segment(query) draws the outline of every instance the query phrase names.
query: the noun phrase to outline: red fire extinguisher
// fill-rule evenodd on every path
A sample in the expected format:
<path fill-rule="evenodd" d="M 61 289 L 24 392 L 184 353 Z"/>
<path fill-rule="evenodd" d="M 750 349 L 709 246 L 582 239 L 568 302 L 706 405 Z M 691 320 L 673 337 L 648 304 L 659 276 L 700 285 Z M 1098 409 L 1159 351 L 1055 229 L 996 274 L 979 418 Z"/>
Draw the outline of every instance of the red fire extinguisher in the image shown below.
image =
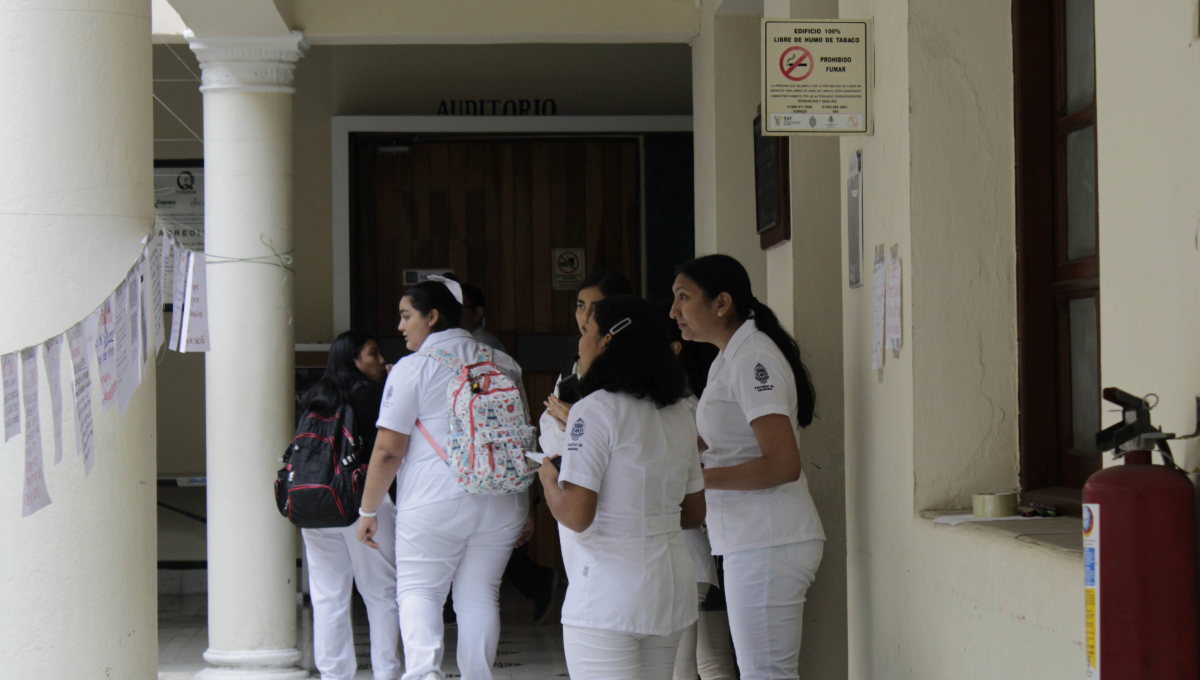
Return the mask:
<path fill-rule="evenodd" d="M 1116 450 L 1125 464 L 1104 469 L 1091 476 L 1083 488 L 1086 677 L 1090 680 L 1196 680 L 1200 671 L 1198 640 L 1195 491 L 1187 476 L 1173 462 L 1167 440 L 1175 438 L 1150 424 L 1151 403 L 1115 388 L 1106 388 L 1103 398 L 1124 408 L 1124 420 L 1096 435 L 1099 450 Z M 1153 465 L 1150 447 L 1157 447 L 1163 455 L 1163 465 Z"/>

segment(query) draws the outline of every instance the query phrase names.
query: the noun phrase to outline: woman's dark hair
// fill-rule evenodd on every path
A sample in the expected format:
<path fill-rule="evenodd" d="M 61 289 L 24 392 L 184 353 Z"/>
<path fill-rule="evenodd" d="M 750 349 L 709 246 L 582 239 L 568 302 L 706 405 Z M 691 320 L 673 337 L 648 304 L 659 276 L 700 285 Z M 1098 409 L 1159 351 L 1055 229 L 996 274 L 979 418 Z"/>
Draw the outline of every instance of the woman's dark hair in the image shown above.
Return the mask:
<path fill-rule="evenodd" d="M 684 340 L 677 322 L 669 317 L 672 300 L 667 300 L 659 305 L 659 315 L 669 343 L 679 342 L 682 347 L 676 356 L 685 374 L 689 391 L 696 397 L 701 397 L 707 383 L 709 370 L 719 351 L 715 345 Z"/>
<path fill-rule="evenodd" d="M 602 294 L 607 298 L 622 295 L 633 295 L 633 289 L 627 277 L 620 271 L 613 270 L 609 271 L 599 271 L 585 277 L 576 292 L 595 287 L 599 287 Z"/>
<path fill-rule="evenodd" d="M 302 407 L 305 411 L 311 410 L 328 414 L 334 412 L 348 401 L 354 386 L 357 382 L 370 380 L 357 367 L 355 362 L 368 342 L 377 339 L 372 335 L 362 331 L 350 330 L 339 335 L 332 343 L 328 355 L 326 370 L 320 379 L 305 395 Z"/>
<path fill-rule="evenodd" d="M 679 268 L 678 273 L 687 277 L 696 283 L 710 300 L 716 298 L 723 292 L 728 293 L 732 299 L 734 310 L 739 320 L 754 319 L 757 328 L 768 336 L 777 346 L 789 363 L 795 377 L 798 405 L 798 420 L 801 427 L 806 427 L 811 423 L 815 409 L 815 394 L 808 371 L 802 362 L 799 348 L 794 338 L 781 327 L 775 314 L 768 306 L 758 301 L 752 293 L 750 279 L 744 266 L 734 258 L 726 255 L 714 254 L 694 259 Z"/>
<path fill-rule="evenodd" d="M 619 327 L 608 344 L 580 379 L 580 394 L 585 397 L 598 390 L 627 393 L 639 398 L 650 397 L 660 408 L 676 403 L 686 395 L 686 378 L 670 347 L 670 342 L 652 304 L 631 294 L 606 298 L 595 305 L 591 322 L 596 324 L 600 337 L 611 333 L 614 327 Z"/>
<path fill-rule="evenodd" d="M 403 297 L 409 298 L 411 306 L 424 315 L 429 315 L 435 308 L 439 313 L 438 321 L 431 329 L 436 332 L 459 327 L 462 311 L 462 305 L 454 296 L 446 285 L 438 281 L 424 281 L 409 288 L 404 292 Z"/>

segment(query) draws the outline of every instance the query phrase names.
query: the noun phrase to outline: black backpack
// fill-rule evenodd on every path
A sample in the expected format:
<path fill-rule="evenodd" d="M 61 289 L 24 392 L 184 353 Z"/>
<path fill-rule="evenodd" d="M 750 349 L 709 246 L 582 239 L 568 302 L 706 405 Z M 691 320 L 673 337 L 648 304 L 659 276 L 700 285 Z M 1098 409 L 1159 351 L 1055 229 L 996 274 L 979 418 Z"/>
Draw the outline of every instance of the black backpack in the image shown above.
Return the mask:
<path fill-rule="evenodd" d="M 362 440 L 357 432 L 353 409 L 348 405 L 344 405 L 331 416 L 308 410 L 301 418 L 292 441 L 280 460 L 285 464 L 279 471 L 274 486 L 277 507 L 282 515 L 301 528 L 346 527 L 356 522 L 368 468 L 365 462 L 370 452 L 362 452 Z"/>

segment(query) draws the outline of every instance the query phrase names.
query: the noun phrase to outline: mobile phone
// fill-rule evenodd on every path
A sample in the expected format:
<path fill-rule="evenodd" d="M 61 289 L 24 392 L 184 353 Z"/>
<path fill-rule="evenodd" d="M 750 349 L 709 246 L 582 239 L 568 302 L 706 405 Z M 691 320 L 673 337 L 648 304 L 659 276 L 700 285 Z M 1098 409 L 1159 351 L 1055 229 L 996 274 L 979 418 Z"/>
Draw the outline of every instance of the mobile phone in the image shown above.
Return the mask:
<path fill-rule="evenodd" d="M 550 463 L 558 470 L 561 471 L 561 456 L 555 456 L 551 459 L 549 454 L 537 452 L 526 452 L 526 457 L 540 464 L 545 464 L 548 458 L 550 458 Z"/>

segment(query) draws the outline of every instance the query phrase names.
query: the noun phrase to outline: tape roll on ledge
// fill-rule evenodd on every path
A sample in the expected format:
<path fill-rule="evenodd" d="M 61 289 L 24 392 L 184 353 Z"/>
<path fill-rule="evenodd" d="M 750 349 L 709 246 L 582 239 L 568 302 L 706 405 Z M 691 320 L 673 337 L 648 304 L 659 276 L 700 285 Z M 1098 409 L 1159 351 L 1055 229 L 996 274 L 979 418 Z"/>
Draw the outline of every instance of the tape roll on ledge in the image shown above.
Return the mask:
<path fill-rule="evenodd" d="M 1016 515 L 1018 497 L 1016 493 L 986 493 L 984 494 L 974 494 L 973 499 L 973 516 L 978 517 L 1004 517 Z"/>

